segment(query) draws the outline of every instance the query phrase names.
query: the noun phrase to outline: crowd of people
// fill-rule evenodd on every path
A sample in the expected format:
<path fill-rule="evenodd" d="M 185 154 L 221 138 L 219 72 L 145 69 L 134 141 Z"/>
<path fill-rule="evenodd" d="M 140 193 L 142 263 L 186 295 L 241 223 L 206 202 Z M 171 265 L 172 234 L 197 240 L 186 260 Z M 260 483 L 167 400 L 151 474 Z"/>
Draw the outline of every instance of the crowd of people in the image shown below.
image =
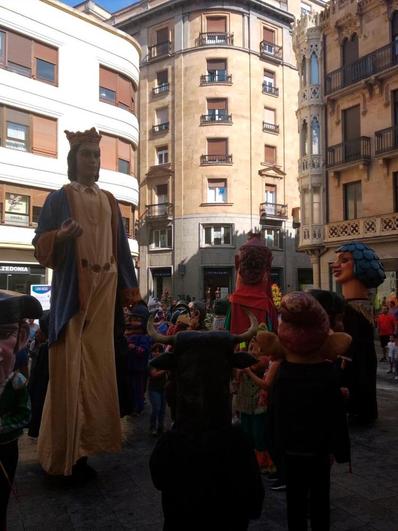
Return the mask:
<path fill-rule="evenodd" d="M 395 382 L 398 381 L 398 307 L 395 292 L 392 292 L 388 298 L 384 296 L 380 313 L 376 317 L 375 322 L 379 338 L 382 354 L 379 362 L 388 362 L 388 367 L 387 374 L 391 374 Z"/>

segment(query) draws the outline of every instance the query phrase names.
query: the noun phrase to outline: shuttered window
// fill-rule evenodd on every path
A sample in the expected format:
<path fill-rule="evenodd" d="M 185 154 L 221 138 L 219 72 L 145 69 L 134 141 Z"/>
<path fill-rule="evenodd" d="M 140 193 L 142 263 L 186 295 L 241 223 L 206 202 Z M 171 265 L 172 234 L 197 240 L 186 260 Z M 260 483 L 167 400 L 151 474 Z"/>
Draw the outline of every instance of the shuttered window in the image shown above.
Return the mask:
<path fill-rule="evenodd" d="M 168 83 L 168 70 L 162 70 L 164 71 L 157 72 L 157 86 L 160 86 Z"/>
<path fill-rule="evenodd" d="M 263 40 L 269 43 L 275 44 L 275 31 L 269 28 L 265 27 L 263 27 Z"/>
<path fill-rule="evenodd" d="M 208 99 L 207 101 L 207 105 L 208 111 L 215 110 L 219 110 L 226 111 L 227 107 L 227 99 L 221 98 L 216 98 L 214 99 Z"/>
<path fill-rule="evenodd" d="M 169 41 L 169 28 L 167 27 L 156 31 L 156 44 L 160 44 L 165 43 Z"/>
<path fill-rule="evenodd" d="M 5 28 L 1 28 L 0 35 L 0 64 L 4 65 L 7 69 L 16 73 L 37 79 L 37 80 L 53 84 L 57 84 L 58 68 L 58 49 L 45 43 L 30 38 Z"/>
<path fill-rule="evenodd" d="M 265 145 L 264 150 L 264 154 L 265 162 L 269 164 L 275 164 L 276 162 L 276 147 L 274 146 Z"/>
<path fill-rule="evenodd" d="M 57 155 L 57 120 L 37 115 L 32 115 L 32 152 L 42 155 L 56 157 Z"/>
<path fill-rule="evenodd" d="M 207 70 L 209 74 L 215 72 L 226 71 L 227 69 L 227 64 L 226 60 L 214 59 L 208 59 L 207 62 Z"/>
<path fill-rule="evenodd" d="M 276 113 L 275 109 L 265 107 L 264 110 L 264 122 L 270 124 L 275 125 L 276 121 L 275 116 L 276 118 Z"/>
<path fill-rule="evenodd" d="M 227 139 L 208 139 L 207 142 L 207 154 L 210 155 L 227 155 L 227 147 L 228 143 Z"/>
<path fill-rule="evenodd" d="M 227 21 L 226 17 L 207 17 L 207 32 L 210 33 L 226 33 L 227 29 Z"/>
<path fill-rule="evenodd" d="M 121 107 L 131 112 L 135 112 L 135 95 L 136 93 L 135 88 L 131 80 L 124 76 L 116 72 L 102 66 L 100 66 L 99 81 L 99 97 L 101 101 Z"/>
<path fill-rule="evenodd" d="M 126 140 L 106 134 L 102 133 L 102 136 L 100 144 L 101 154 L 101 168 L 128 174 L 133 175 L 135 174 L 135 153 L 133 145 Z"/>

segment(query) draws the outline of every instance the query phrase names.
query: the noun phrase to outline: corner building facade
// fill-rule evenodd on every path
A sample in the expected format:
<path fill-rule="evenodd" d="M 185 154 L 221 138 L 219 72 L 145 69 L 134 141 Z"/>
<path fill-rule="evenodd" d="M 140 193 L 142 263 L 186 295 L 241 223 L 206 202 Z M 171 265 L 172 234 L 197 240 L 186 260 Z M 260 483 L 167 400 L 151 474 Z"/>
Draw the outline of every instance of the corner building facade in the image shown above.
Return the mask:
<path fill-rule="evenodd" d="M 273 254 L 273 278 L 285 291 L 312 283 L 310 261 L 304 253 L 297 253 L 292 210 L 299 205 L 297 178 L 298 139 L 295 124 L 295 101 L 298 85 L 298 75 L 292 48 L 291 25 L 300 10 L 299 3 L 286 4 L 275 0 L 267 2 L 199 2 L 171 0 L 140 2 L 114 14 L 111 20 L 114 25 L 135 37 L 142 48 L 140 95 L 140 120 L 141 140 L 139 172 L 140 186 L 140 288 L 143 294 L 151 293 L 159 297 L 166 288 L 172 294 L 214 298 L 217 288 L 223 296 L 234 289 L 234 256 L 250 230 L 261 230 Z"/>
<path fill-rule="evenodd" d="M 386 280 L 378 289 L 377 304 L 393 290 L 397 290 L 398 251 L 398 3 L 372 0 L 355 1 L 335 0 L 317 16 L 303 18 L 295 28 L 294 35 L 295 48 L 301 83 L 298 112 L 301 149 L 299 161 L 299 172 L 301 200 L 300 248 L 311 254 L 314 270 L 314 284 L 325 289 L 337 289 L 331 271 L 337 248 L 343 243 L 356 240 L 365 242 L 374 249 L 383 262 L 387 276 Z M 304 57 L 311 46 L 317 46 L 320 72 L 318 92 L 313 102 L 311 114 L 307 112 L 308 103 L 303 96 L 305 90 L 313 90 L 308 73 L 306 78 Z M 314 140 L 313 117 L 319 115 L 318 128 Z M 306 159 L 312 160 L 311 169 Z M 316 157 L 313 152 L 314 147 L 318 150 Z"/>
<path fill-rule="evenodd" d="M 99 186 L 113 193 L 119 202 L 130 245 L 132 256 L 138 257 L 138 245 L 134 232 L 138 201 L 138 182 L 136 176 L 136 156 L 139 135 L 135 104 L 139 75 L 139 46 L 133 38 L 93 18 L 53 0 L 26 0 L 22 2 L 3 0 L 0 7 L 0 289 L 8 289 L 29 293 L 31 284 L 44 284 L 50 282 L 51 271 L 43 269 L 35 260 L 31 243 L 43 203 L 49 193 L 67 183 L 67 156 L 69 145 L 63 130 L 82 130 L 93 127 L 101 132 L 101 164 Z"/>

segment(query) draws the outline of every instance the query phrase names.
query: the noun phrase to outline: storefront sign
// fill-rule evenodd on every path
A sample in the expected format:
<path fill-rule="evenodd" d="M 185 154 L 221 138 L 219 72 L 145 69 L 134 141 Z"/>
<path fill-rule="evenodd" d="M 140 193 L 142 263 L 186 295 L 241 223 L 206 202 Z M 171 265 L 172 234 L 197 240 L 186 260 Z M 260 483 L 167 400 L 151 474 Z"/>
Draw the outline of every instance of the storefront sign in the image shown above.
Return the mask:
<path fill-rule="evenodd" d="M 51 285 L 40 284 L 38 285 L 30 285 L 30 294 L 34 297 L 41 303 L 43 310 L 49 310 L 50 308 L 51 289 Z"/>
<path fill-rule="evenodd" d="M 31 272 L 30 267 L 26 266 L 8 265 L 0 265 L 0 275 L 1 273 L 14 274 L 30 274 Z"/>

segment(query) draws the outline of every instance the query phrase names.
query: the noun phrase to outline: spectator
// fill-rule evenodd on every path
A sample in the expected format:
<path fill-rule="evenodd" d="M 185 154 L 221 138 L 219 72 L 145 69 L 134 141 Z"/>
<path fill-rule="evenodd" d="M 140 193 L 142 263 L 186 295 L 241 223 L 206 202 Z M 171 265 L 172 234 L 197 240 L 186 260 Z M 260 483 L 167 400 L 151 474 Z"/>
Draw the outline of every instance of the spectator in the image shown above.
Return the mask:
<path fill-rule="evenodd" d="M 386 306 L 382 308 L 382 313 L 378 316 L 377 321 L 377 326 L 380 342 L 382 349 L 382 356 L 379 361 L 387 361 L 387 346 L 390 336 L 395 334 L 396 325 L 396 321 L 394 316 L 390 313 Z"/>
<path fill-rule="evenodd" d="M 152 408 L 150 419 L 150 430 L 152 435 L 161 435 L 164 430 L 164 421 L 166 405 L 165 393 L 165 389 L 167 378 L 167 371 L 156 369 L 150 366 L 149 367 L 149 371 L 148 392 L 149 398 Z M 155 343 L 152 347 L 152 359 L 157 358 L 164 350 L 163 344 Z"/>

